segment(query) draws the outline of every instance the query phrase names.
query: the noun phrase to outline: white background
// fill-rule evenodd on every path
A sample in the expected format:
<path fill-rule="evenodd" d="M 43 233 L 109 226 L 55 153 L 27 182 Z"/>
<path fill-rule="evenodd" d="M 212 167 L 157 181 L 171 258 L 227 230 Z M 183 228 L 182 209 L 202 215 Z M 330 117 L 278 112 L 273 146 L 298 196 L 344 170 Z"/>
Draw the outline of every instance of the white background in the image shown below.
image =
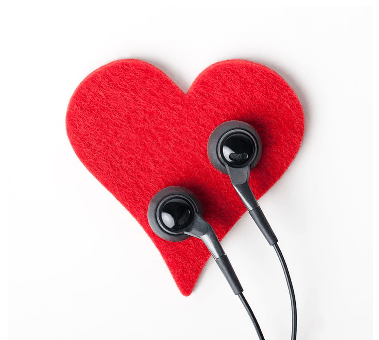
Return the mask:
<path fill-rule="evenodd" d="M 278 237 L 292 276 L 298 303 L 298 338 L 304 340 L 329 339 L 372 340 L 372 214 L 373 10 L 368 7 L 230 7 L 215 3 L 210 6 L 155 6 L 151 3 L 137 5 L 131 2 L 81 2 L 25 1 L 5 6 L 1 9 L 2 57 L 2 117 L 6 117 L 2 144 L 9 156 L 10 174 L 2 180 L 8 184 L 9 340 L 100 339 L 258 339 L 241 304 L 224 281 L 215 263 L 208 262 L 192 295 L 184 298 L 178 291 L 159 253 L 139 225 L 111 194 L 106 191 L 78 160 L 70 145 L 65 132 L 65 113 L 70 96 L 83 78 L 102 65 L 119 58 L 138 58 L 154 64 L 165 72 L 185 91 L 200 72 L 212 63 L 231 58 L 241 58 L 263 63 L 278 72 L 296 91 L 304 108 L 306 127 L 303 145 L 289 169 L 280 181 L 259 201 Z M 246 213 L 222 242 L 237 272 L 266 339 L 290 339 L 290 304 L 284 277 L 276 257 Z"/>

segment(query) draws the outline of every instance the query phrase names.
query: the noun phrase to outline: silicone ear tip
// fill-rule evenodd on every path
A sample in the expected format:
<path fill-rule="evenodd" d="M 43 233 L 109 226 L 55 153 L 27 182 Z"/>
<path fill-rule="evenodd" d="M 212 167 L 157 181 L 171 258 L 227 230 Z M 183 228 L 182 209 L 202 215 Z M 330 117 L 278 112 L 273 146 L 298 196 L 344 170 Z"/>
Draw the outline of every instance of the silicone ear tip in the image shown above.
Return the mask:
<path fill-rule="evenodd" d="M 220 159 L 217 151 L 219 142 L 223 135 L 231 130 L 235 129 L 239 129 L 244 130 L 253 135 L 257 142 L 258 148 L 257 154 L 254 160 L 250 165 L 250 168 L 253 168 L 259 161 L 261 157 L 262 150 L 262 146 L 261 141 L 259 135 L 255 129 L 249 124 L 241 121 L 236 120 L 232 120 L 223 123 L 214 129 L 210 136 L 208 141 L 207 148 L 208 157 L 213 166 L 222 173 L 227 174 L 227 170 L 224 164 Z"/>
<path fill-rule="evenodd" d="M 168 196 L 172 196 L 176 195 L 184 197 L 193 202 L 196 212 L 201 215 L 203 213 L 200 201 L 198 199 L 191 191 L 185 188 L 177 186 L 171 186 L 163 189 L 158 192 L 151 200 L 148 207 L 147 215 L 150 226 L 156 235 L 165 240 L 173 242 L 179 242 L 189 238 L 191 236 L 186 234 L 176 235 L 171 234 L 162 229 L 159 224 L 157 220 L 157 209 L 161 201 Z"/>

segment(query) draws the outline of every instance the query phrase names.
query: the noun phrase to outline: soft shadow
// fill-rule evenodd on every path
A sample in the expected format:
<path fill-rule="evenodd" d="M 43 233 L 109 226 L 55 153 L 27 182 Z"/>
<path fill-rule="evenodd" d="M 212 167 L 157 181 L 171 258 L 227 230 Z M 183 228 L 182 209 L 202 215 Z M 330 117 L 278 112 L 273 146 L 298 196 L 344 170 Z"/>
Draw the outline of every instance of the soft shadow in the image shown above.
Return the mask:
<path fill-rule="evenodd" d="M 298 97 L 301 104 L 303 108 L 304 116 L 305 128 L 304 133 L 303 142 L 307 139 L 309 127 L 311 122 L 310 121 L 310 114 L 311 110 L 309 101 L 302 85 L 301 87 L 300 81 L 293 76 L 289 71 L 281 66 L 279 66 L 273 62 L 265 59 L 248 57 L 244 58 L 240 58 L 249 61 L 258 63 L 266 66 L 273 70 L 281 76 L 289 85 L 295 92 Z"/>
<path fill-rule="evenodd" d="M 156 59 L 134 55 L 135 56 L 130 56 L 129 58 L 142 60 L 156 67 L 167 75 L 184 93 L 187 93 L 189 88 L 191 84 L 190 84 L 184 80 L 181 76 L 180 70 L 176 70 L 171 67 L 165 63 L 161 62 Z"/>

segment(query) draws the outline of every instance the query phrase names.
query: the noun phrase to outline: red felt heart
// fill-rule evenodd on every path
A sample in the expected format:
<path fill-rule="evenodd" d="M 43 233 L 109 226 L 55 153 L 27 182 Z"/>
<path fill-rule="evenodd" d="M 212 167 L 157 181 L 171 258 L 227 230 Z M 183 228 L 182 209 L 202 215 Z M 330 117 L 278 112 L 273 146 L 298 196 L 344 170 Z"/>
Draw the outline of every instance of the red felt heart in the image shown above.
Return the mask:
<path fill-rule="evenodd" d="M 263 150 L 260 162 L 251 172 L 250 184 L 256 197 L 260 198 L 284 173 L 294 158 L 301 144 L 304 128 L 304 118 L 301 105 L 295 93 L 279 75 L 263 65 L 243 60 L 230 60 L 214 64 L 200 74 L 186 95 L 161 71 L 148 63 L 138 60 L 129 59 L 115 61 L 98 69 L 85 78 L 74 93 L 68 107 L 66 124 L 70 141 L 77 155 L 90 172 L 108 189 L 139 222 L 161 253 L 182 294 L 189 296 L 210 254 L 200 240 L 194 238 L 174 243 L 162 240 L 151 231 L 146 215 L 149 201 L 158 191 L 167 186 L 183 186 L 194 192 L 202 202 L 205 218 L 213 227 L 218 237 L 222 239 L 246 210 L 233 188 L 228 177 L 214 169 L 207 157 L 207 141 L 214 128 L 227 120 L 240 120 L 251 124 L 258 132 L 262 140 Z"/>

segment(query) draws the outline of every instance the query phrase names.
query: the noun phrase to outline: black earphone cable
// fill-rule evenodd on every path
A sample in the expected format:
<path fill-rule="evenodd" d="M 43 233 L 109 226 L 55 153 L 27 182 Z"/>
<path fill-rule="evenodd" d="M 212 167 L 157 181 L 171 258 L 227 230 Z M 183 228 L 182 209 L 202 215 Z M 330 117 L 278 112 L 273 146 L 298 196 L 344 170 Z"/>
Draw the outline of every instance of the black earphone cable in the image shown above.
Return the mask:
<path fill-rule="evenodd" d="M 257 320 L 250 306 L 247 301 L 242 292 L 239 294 L 238 295 L 248 314 L 255 328 L 257 333 L 260 340 L 265 340 L 265 339 L 259 325 Z"/>
<path fill-rule="evenodd" d="M 277 243 L 276 242 L 273 246 L 276 252 L 281 264 L 286 280 L 289 292 L 291 302 L 292 316 L 292 331 L 291 340 L 296 340 L 297 334 L 297 311 L 295 295 L 294 290 L 289 271 L 287 266 L 283 255 Z M 238 295 L 248 314 L 256 330 L 258 336 L 260 340 L 265 340 L 265 339 L 259 325 L 257 320 L 252 310 L 242 292 Z"/>
<path fill-rule="evenodd" d="M 294 290 L 289 272 L 289 271 L 282 253 L 277 243 L 276 242 L 273 246 L 277 254 L 281 264 L 286 279 L 290 297 L 291 302 L 292 316 L 292 331 L 291 340 L 296 340 L 297 332 L 297 311 L 295 295 Z"/>

